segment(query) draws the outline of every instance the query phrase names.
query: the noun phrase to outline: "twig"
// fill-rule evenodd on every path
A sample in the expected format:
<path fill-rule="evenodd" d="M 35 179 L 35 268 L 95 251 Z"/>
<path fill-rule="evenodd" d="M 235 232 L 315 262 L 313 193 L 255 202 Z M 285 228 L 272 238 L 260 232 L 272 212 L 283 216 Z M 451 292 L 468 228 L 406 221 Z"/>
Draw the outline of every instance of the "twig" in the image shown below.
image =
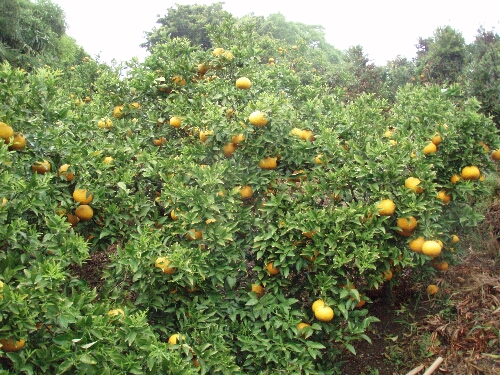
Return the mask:
<path fill-rule="evenodd" d="M 439 366 L 443 361 L 443 359 L 442 357 L 438 357 L 430 367 L 425 371 L 423 375 L 431 375 Z"/>
<path fill-rule="evenodd" d="M 415 375 L 422 371 L 424 369 L 424 365 L 421 365 L 417 367 L 412 370 L 405 375 Z"/>

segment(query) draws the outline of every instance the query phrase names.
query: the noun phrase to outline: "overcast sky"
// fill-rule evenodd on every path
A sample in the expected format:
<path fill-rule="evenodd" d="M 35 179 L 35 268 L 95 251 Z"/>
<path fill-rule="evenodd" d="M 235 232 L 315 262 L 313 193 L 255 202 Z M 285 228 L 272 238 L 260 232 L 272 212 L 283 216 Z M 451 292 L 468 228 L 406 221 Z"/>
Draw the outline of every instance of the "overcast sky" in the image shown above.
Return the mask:
<path fill-rule="evenodd" d="M 432 0 L 411 1 L 407 0 L 324 0 L 288 1 L 270 0 L 225 0 L 223 8 L 237 17 L 252 13 L 259 16 L 266 16 L 273 13 L 281 13 L 290 21 L 324 26 L 327 41 L 338 49 L 343 50 L 355 45 L 361 45 L 367 57 L 378 65 L 382 65 L 399 55 L 413 58 L 416 54 L 415 46 L 419 36 L 430 37 L 436 28 L 448 25 L 461 32 L 467 43 L 472 42 L 478 28 L 482 25 L 488 30 L 494 29 L 500 33 L 500 1 L 490 0 Z M 64 9 L 69 27 L 67 33 L 93 57 L 99 54 L 101 60 L 109 63 L 113 58 L 119 61 L 126 61 L 137 55 L 142 61 L 147 52 L 138 46 L 145 41 L 143 32 L 152 30 L 156 25 L 157 15 L 164 16 L 168 8 L 177 4 L 211 4 L 218 1 L 156 0 L 128 1 L 118 0 L 52 0 Z"/>

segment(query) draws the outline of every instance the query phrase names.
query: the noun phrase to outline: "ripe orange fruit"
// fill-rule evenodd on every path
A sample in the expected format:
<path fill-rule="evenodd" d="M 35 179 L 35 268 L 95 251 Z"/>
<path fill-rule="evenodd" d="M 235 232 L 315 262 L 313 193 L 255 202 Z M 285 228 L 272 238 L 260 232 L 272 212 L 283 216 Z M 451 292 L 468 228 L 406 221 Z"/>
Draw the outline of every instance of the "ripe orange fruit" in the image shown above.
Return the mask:
<path fill-rule="evenodd" d="M 184 86 L 186 84 L 186 80 L 183 78 L 177 75 L 176 75 L 170 80 L 175 84 L 176 84 L 180 86 Z"/>
<path fill-rule="evenodd" d="M 460 176 L 456 175 L 458 174 L 453 174 L 455 175 L 451 176 L 450 181 L 451 183 L 455 184 L 460 180 Z"/>
<path fill-rule="evenodd" d="M 271 276 L 274 276 L 278 274 L 279 273 L 279 269 L 278 267 L 274 267 L 273 262 L 269 262 L 266 266 L 266 268 Z"/>
<path fill-rule="evenodd" d="M 224 49 L 220 47 L 219 48 L 215 48 L 212 54 L 213 54 L 214 57 L 222 55 L 224 53 Z"/>
<path fill-rule="evenodd" d="M 483 146 L 485 152 L 488 153 L 489 153 L 490 149 L 490 147 L 486 144 L 483 142 L 481 141 L 477 143 L 482 146 Z"/>
<path fill-rule="evenodd" d="M 115 106 L 113 110 L 113 117 L 120 119 L 123 118 L 124 115 L 123 110 L 124 106 L 122 105 L 118 105 L 120 106 Z"/>
<path fill-rule="evenodd" d="M 427 294 L 432 295 L 436 295 L 439 290 L 439 289 L 436 285 L 432 284 L 426 288 Z"/>
<path fill-rule="evenodd" d="M 81 203 L 82 204 L 87 204 L 91 202 L 93 198 L 93 195 L 89 193 L 88 192 L 86 189 L 75 189 L 73 193 L 73 199 L 77 202 Z"/>
<path fill-rule="evenodd" d="M 315 158 L 315 164 L 324 164 L 321 158 L 324 156 L 322 154 L 318 154 Z"/>
<path fill-rule="evenodd" d="M 153 144 L 156 146 L 160 146 L 166 143 L 167 143 L 167 141 L 165 137 L 160 137 L 159 139 L 155 139 L 153 140 Z"/>
<path fill-rule="evenodd" d="M 416 193 L 420 193 L 424 190 L 423 189 L 421 186 L 417 186 L 421 183 L 421 180 L 417 178 L 413 177 L 410 177 L 405 180 L 405 187 L 414 190 Z"/>
<path fill-rule="evenodd" d="M 173 116 L 169 121 L 170 125 L 175 128 L 180 128 L 182 120 L 181 118 L 177 116 Z"/>
<path fill-rule="evenodd" d="M 236 80 L 236 87 L 240 89 L 246 90 L 250 88 L 251 86 L 251 81 L 246 77 L 241 77 Z"/>
<path fill-rule="evenodd" d="M 69 213 L 67 216 L 68 221 L 73 227 L 78 224 L 78 223 L 80 220 L 76 215 Z"/>
<path fill-rule="evenodd" d="M 412 217 L 404 218 L 398 218 L 397 221 L 397 226 L 403 230 L 411 231 L 415 229 L 417 227 L 418 223 L 414 216 L 410 216 Z"/>
<path fill-rule="evenodd" d="M 107 164 L 107 165 L 111 164 L 114 159 L 110 156 L 108 156 L 103 159 L 103 164 Z"/>
<path fill-rule="evenodd" d="M 175 210 L 172 210 L 170 214 L 170 215 L 172 219 L 173 220 L 175 221 L 179 219 L 177 215 L 175 214 Z"/>
<path fill-rule="evenodd" d="M 176 268 L 174 267 L 169 267 L 170 261 L 165 257 L 158 257 L 155 262 L 155 267 L 158 268 L 162 269 L 162 272 L 166 274 L 172 274 L 175 272 Z"/>
<path fill-rule="evenodd" d="M 461 176 L 463 180 L 477 180 L 480 176 L 480 170 L 475 166 L 467 166 L 463 168 L 461 172 Z"/>
<path fill-rule="evenodd" d="M 332 308 L 328 306 L 321 306 L 323 307 L 318 307 L 314 312 L 315 317 L 319 320 L 323 322 L 328 322 L 332 320 L 334 316 L 334 312 Z"/>
<path fill-rule="evenodd" d="M 168 342 L 170 345 L 174 345 L 178 343 L 180 336 L 177 332 L 176 334 L 171 335 L 168 340 Z M 185 340 L 185 336 L 183 334 L 182 339 L 183 340 Z"/>
<path fill-rule="evenodd" d="M 2 345 L 1 349 L 5 352 L 16 352 L 20 350 L 24 347 L 26 341 L 22 339 L 15 341 L 11 338 L 7 339 L 0 339 L 0 344 Z"/>
<path fill-rule="evenodd" d="M 311 307 L 313 312 L 317 311 L 315 310 L 321 307 L 325 306 L 325 302 L 323 300 L 319 299 L 314 302 L 313 303 Z"/>
<path fill-rule="evenodd" d="M 498 149 L 494 150 L 491 154 L 491 158 L 496 161 L 500 160 L 500 149 Z"/>
<path fill-rule="evenodd" d="M 251 284 L 251 292 L 252 292 L 256 293 L 259 298 L 263 296 L 264 294 L 264 288 L 259 284 Z"/>
<path fill-rule="evenodd" d="M 236 149 L 234 143 L 230 142 L 223 146 L 223 151 L 224 155 L 226 158 L 230 158 L 234 153 Z"/>
<path fill-rule="evenodd" d="M 200 75 L 204 75 L 209 69 L 210 67 L 207 65 L 203 63 L 200 63 L 197 67 L 198 72 Z"/>
<path fill-rule="evenodd" d="M 234 56 L 233 55 L 230 51 L 224 51 L 222 55 L 224 58 L 228 60 L 232 60 Z"/>
<path fill-rule="evenodd" d="M 440 146 L 438 145 L 442 142 L 442 138 L 440 134 L 438 133 L 436 133 L 432 138 L 432 143 L 436 146 Z"/>
<path fill-rule="evenodd" d="M 59 171 L 59 175 L 64 176 L 65 176 L 67 181 L 70 182 L 74 179 L 75 176 L 73 172 L 69 172 L 68 174 L 68 170 L 70 166 L 70 164 L 64 164 L 60 166 Z"/>
<path fill-rule="evenodd" d="M 436 198 L 441 200 L 444 204 L 448 204 L 451 200 L 452 198 L 453 197 L 444 190 L 440 190 L 437 195 Z"/>
<path fill-rule="evenodd" d="M 26 140 L 25 136 L 21 133 L 16 132 L 14 135 L 13 143 L 9 146 L 9 149 L 12 150 L 18 151 L 23 150 L 26 144 Z"/>
<path fill-rule="evenodd" d="M 209 136 L 214 134 L 215 133 L 211 130 L 201 130 L 199 133 L 199 138 L 201 142 L 204 142 L 208 140 Z"/>
<path fill-rule="evenodd" d="M 436 153 L 437 151 L 437 146 L 433 143 L 432 142 L 428 144 L 428 145 L 424 147 L 423 151 L 425 155 L 430 155 L 428 154 Z"/>
<path fill-rule="evenodd" d="M 302 131 L 299 136 L 303 140 L 308 140 L 312 142 L 316 139 L 315 138 L 312 132 L 313 131 L 307 130 L 302 130 Z"/>
<path fill-rule="evenodd" d="M 10 138 L 14 136 L 14 132 L 12 127 L 7 124 L 3 122 L 0 122 L 0 138 L 2 138 L 7 144 L 10 140 Z"/>
<path fill-rule="evenodd" d="M 265 126 L 268 122 L 267 116 L 263 113 L 259 111 L 254 111 L 256 112 L 251 113 L 249 117 L 249 120 L 251 124 L 258 127 L 261 127 Z"/>
<path fill-rule="evenodd" d="M 377 205 L 378 213 L 381 216 L 391 216 L 395 211 L 396 206 L 394 202 L 392 200 L 388 199 L 384 199 Z"/>
<path fill-rule="evenodd" d="M 460 241 L 460 238 L 455 234 L 453 234 L 452 237 L 452 244 L 454 244 Z"/>
<path fill-rule="evenodd" d="M 251 198 L 253 194 L 253 190 L 249 185 L 245 185 L 245 186 L 240 187 L 239 192 L 241 196 L 242 199 L 247 199 Z"/>
<path fill-rule="evenodd" d="M 409 246 L 411 250 L 415 252 L 420 253 L 422 252 L 422 245 L 423 245 L 425 241 L 424 237 L 421 236 L 417 238 L 411 241 L 410 240 Z"/>
<path fill-rule="evenodd" d="M 113 125 L 113 123 L 111 119 L 107 118 L 100 118 L 102 119 L 98 121 L 98 127 L 100 128 L 104 128 L 108 129 L 112 127 Z"/>
<path fill-rule="evenodd" d="M 422 253 L 429 256 L 434 258 L 435 257 L 439 256 L 441 252 L 442 246 L 439 242 L 431 240 L 426 240 L 422 245 Z"/>
<path fill-rule="evenodd" d="M 301 322 L 297 324 L 297 328 L 298 330 L 302 330 L 305 327 L 310 327 L 310 324 L 302 322 Z"/>
<path fill-rule="evenodd" d="M 75 211 L 75 214 L 80 220 L 85 221 L 90 220 L 93 216 L 93 210 L 89 205 L 83 204 L 77 207 Z"/>
<path fill-rule="evenodd" d="M 431 266 L 437 270 L 442 271 L 444 271 L 443 272 L 448 270 L 449 266 L 448 262 L 444 261 L 437 261 L 433 260 L 432 262 L 431 260 Z"/>
<path fill-rule="evenodd" d="M 46 160 L 42 160 L 44 161 L 34 163 L 32 166 L 32 171 L 39 174 L 45 174 L 45 173 L 50 171 L 51 169 L 51 167 L 50 163 Z"/>
<path fill-rule="evenodd" d="M 203 232 L 200 230 L 196 231 L 193 227 L 189 232 L 186 233 L 187 238 L 191 241 L 198 240 L 202 239 L 203 237 Z M 194 237 L 190 234 L 193 233 L 194 235 Z"/>
<path fill-rule="evenodd" d="M 383 274 L 382 274 L 385 281 L 390 281 L 392 279 L 393 275 L 392 271 L 390 269 L 385 271 L 384 270 Z"/>
<path fill-rule="evenodd" d="M 277 158 L 275 157 L 269 157 L 259 161 L 259 165 L 262 169 L 267 170 L 272 170 L 276 169 L 277 165 Z"/>
<path fill-rule="evenodd" d="M 240 143 L 244 140 L 245 140 L 245 136 L 242 134 L 237 134 L 239 135 L 234 135 L 232 138 L 232 143 L 236 145 Z"/>

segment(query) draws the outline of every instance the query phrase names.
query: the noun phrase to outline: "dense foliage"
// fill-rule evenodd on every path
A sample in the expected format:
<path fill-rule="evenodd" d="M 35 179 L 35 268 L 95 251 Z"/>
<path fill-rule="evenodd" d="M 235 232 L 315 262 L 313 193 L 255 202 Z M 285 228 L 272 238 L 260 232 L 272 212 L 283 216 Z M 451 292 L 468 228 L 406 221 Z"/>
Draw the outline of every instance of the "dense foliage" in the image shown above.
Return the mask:
<path fill-rule="evenodd" d="M 457 235 L 481 221 L 474 204 L 488 193 L 487 175 L 495 173 L 494 160 L 500 159 L 500 140 L 493 120 L 478 112 L 480 104 L 455 84 L 445 88 L 415 79 L 408 61 L 402 59 L 391 66 L 391 79 L 378 78 L 360 48 L 353 48 L 343 57 L 348 65 L 333 64 L 326 52 L 299 39 L 295 45 L 256 30 L 253 20 L 238 22 L 227 16 L 220 26 L 208 28 L 211 50 L 182 37 L 149 46 L 151 54 L 143 63 L 129 62 L 126 74 L 85 57 L 75 67 L 62 70 L 44 66 L 27 73 L 4 62 L 0 67 L 0 136 L 6 140 L 0 147 L 0 334 L 2 374 L 76 373 L 81 374 L 127 374 L 254 373 L 332 374 L 338 370 L 344 351 L 354 351 L 355 340 L 370 340 L 365 332 L 374 319 L 366 308 L 377 291 L 390 288 L 407 269 L 432 283 L 434 274 L 455 263 L 461 245 Z M 353 76 L 365 77 L 363 89 L 354 86 Z"/>

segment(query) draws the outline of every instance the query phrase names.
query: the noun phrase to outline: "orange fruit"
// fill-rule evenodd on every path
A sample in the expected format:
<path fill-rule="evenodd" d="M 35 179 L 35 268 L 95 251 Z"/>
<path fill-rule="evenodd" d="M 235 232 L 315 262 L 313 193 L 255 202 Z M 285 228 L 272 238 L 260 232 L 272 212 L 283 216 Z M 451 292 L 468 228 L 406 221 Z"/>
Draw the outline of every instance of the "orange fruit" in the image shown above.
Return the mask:
<path fill-rule="evenodd" d="M 111 119 L 107 118 L 102 118 L 102 119 L 98 121 L 98 127 L 100 128 L 104 128 L 108 129 L 112 127 L 113 125 L 113 123 Z"/>
<path fill-rule="evenodd" d="M 11 338 L 7 339 L 0 339 L 0 344 L 2 345 L 1 349 L 5 352 L 16 352 L 20 350 L 24 347 L 26 341 L 22 339 L 15 341 Z"/>
<path fill-rule="evenodd" d="M 318 154 L 315 158 L 315 164 L 324 164 L 321 158 L 324 156 L 322 154 Z"/>
<path fill-rule="evenodd" d="M 412 217 L 404 218 L 398 218 L 397 221 L 397 226 L 403 230 L 411 231 L 415 229 L 417 227 L 418 223 L 414 216 L 410 216 Z"/>
<path fill-rule="evenodd" d="M 186 80 L 183 78 L 177 75 L 170 80 L 175 84 L 176 84 L 180 86 L 184 86 L 186 84 Z"/>
<path fill-rule="evenodd" d="M 249 120 L 251 124 L 258 127 L 262 127 L 266 125 L 268 123 L 268 119 L 266 115 L 263 113 L 259 111 L 254 111 L 256 112 L 251 113 L 249 117 Z"/>
<path fill-rule="evenodd" d="M 264 288 L 259 284 L 251 284 L 251 292 L 252 292 L 256 293 L 259 298 L 263 296 L 264 294 Z"/>
<path fill-rule="evenodd" d="M 123 118 L 124 115 L 123 110 L 124 106 L 122 105 L 118 105 L 120 106 L 115 106 L 113 110 L 113 115 L 114 117 L 119 119 Z"/>
<path fill-rule="evenodd" d="M 201 142 L 204 142 L 208 140 L 209 136 L 214 134 L 212 130 L 201 130 L 199 133 L 199 138 Z"/>
<path fill-rule="evenodd" d="M 417 238 L 410 241 L 409 246 L 411 250 L 415 252 L 420 253 L 422 252 L 422 245 L 423 245 L 425 241 L 424 237 L 421 236 Z"/>
<path fill-rule="evenodd" d="M 384 216 L 391 216 L 395 211 L 396 206 L 394 202 L 392 200 L 388 199 L 384 199 L 377 205 L 378 213 L 379 215 Z"/>
<path fill-rule="evenodd" d="M 178 343 L 180 336 L 177 332 L 176 334 L 171 335 L 168 340 L 168 342 L 170 345 L 174 345 Z M 185 340 L 185 336 L 183 334 L 182 339 L 183 340 Z"/>
<path fill-rule="evenodd" d="M 443 271 L 443 272 L 448 270 L 449 266 L 448 262 L 444 261 L 437 261 L 433 260 L 432 262 L 431 260 L 431 266 L 437 270 L 439 271 Z"/>
<path fill-rule="evenodd" d="M 2 138 L 7 144 L 10 140 L 10 138 L 14 136 L 14 132 L 12 127 L 7 124 L 3 122 L 0 122 L 0 138 Z"/>
<path fill-rule="evenodd" d="M 197 67 L 198 72 L 200 75 L 204 75 L 209 69 L 210 67 L 207 65 L 203 63 L 200 63 Z"/>
<path fill-rule="evenodd" d="M 332 308 L 328 306 L 321 306 L 323 307 L 318 307 L 314 312 L 315 317 L 319 320 L 323 322 L 328 322 L 332 320 L 334 316 L 334 312 Z"/>
<path fill-rule="evenodd" d="M 93 216 L 93 210 L 89 205 L 83 204 L 77 207 L 75 211 L 75 214 L 80 220 L 85 221 L 90 220 Z"/>
<path fill-rule="evenodd" d="M 67 181 L 70 182 L 74 179 L 75 176 L 73 172 L 69 172 L 68 174 L 68 170 L 70 166 L 70 164 L 64 164 L 60 166 L 59 171 L 59 175 L 64 176 L 65 176 Z"/>
<path fill-rule="evenodd" d="M 452 237 L 452 244 L 454 244 L 460 241 L 460 238 L 455 234 L 453 234 Z"/>
<path fill-rule="evenodd" d="M 426 240 L 422 245 L 422 253 L 429 256 L 434 258 L 435 257 L 439 256 L 441 252 L 442 246 L 439 242 L 431 240 Z"/>
<path fill-rule="evenodd" d="M 428 154 L 436 153 L 437 151 L 437 146 L 433 143 L 432 142 L 428 144 L 428 145 L 424 147 L 423 151 L 425 155 L 430 155 Z"/>
<path fill-rule="evenodd" d="M 410 177 L 405 180 L 405 187 L 414 190 L 416 193 L 420 193 L 424 190 L 423 189 L 421 186 L 417 186 L 421 183 L 421 180 L 417 178 L 413 177 Z"/>
<path fill-rule="evenodd" d="M 114 316 L 120 316 L 120 314 L 123 318 L 125 315 L 124 311 L 121 309 L 113 309 L 109 311 L 108 311 L 107 315 L 111 317 Z"/>
<path fill-rule="evenodd" d="M 163 273 L 168 274 L 172 274 L 175 272 L 176 268 L 174 267 L 169 267 L 170 261 L 165 257 L 158 257 L 155 262 L 155 267 L 161 269 Z"/>
<path fill-rule="evenodd" d="M 25 136 L 21 133 L 16 132 L 14 135 L 14 138 L 12 143 L 9 147 L 10 150 L 20 151 L 20 150 L 24 149 L 24 148 L 26 144 L 26 140 Z"/>
<path fill-rule="evenodd" d="M 444 190 L 440 190 L 437 195 L 436 198 L 441 200 L 444 204 L 448 204 L 451 200 L 452 198 L 453 197 Z"/>
<path fill-rule="evenodd" d="M 315 312 L 318 308 L 323 307 L 325 306 L 325 302 L 323 300 L 319 299 L 314 302 L 313 303 L 311 307 L 312 311 Z"/>
<path fill-rule="evenodd" d="M 460 176 L 456 175 L 458 174 L 453 174 L 455 175 L 451 176 L 450 181 L 451 183 L 455 184 L 460 180 Z"/>
<path fill-rule="evenodd" d="M 181 118 L 177 116 L 173 116 L 169 121 L 170 125 L 175 128 L 180 128 L 182 120 Z"/>
<path fill-rule="evenodd" d="M 240 143 L 244 140 L 245 140 L 245 136 L 243 134 L 239 134 L 232 137 L 232 143 L 236 145 Z"/>
<path fill-rule="evenodd" d="M 436 133 L 432 138 L 432 143 L 436 146 L 440 146 L 438 145 L 442 142 L 442 138 L 440 134 L 438 133 Z"/>
<path fill-rule="evenodd" d="M 436 295 L 439 290 L 439 289 L 436 285 L 432 284 L 426 288 L 427 294 L 432 295 Z"/>
<path fill-rule="evenodd" d="M 491 158 L 496 161 L 500 160 L 500 149 L 498 149 L 494 150 L 491 154 Z"/>
<path fill-rule="evenodd" d="M 175 221 L 179 219 L 177 215 L 175 214 L 175 210 L 172 210 L 170 214 L 170 215 L 172 219 L 173 220 Z"/>
<path fill-rule="evenodd" d="M 200 230 L 196 231 L 193 227 L 189 232 L 186 233 L 187 238 L 191 241 L 198 240 L 202 239 L 203 237 L 203 232 Z M 194 235 L 194 237 L 190 234 L 193 233 Z"/>
<path fill-rule="evenodd" d="M 275 157 L 269 157 L 259 161 L 259 165 L 262 169 L 267 170 L 272 170 L 276 169 L 277 165 L 277 158 Z"/>
<path fill-rule="evenodd" d="M 108 156 L 103 159 L 103 164 L 107 164 L 107 165 L 111 164 L 114 159 L 110 156 Z"/>
<path fill-rule="evenodd" d="M 51 167 L 50 163 L 46 160 L 42 160 L 44 161 L 34 163 L 32 166 L 32 171 L 39 174 L 45 174 L 45 173 L 50 171 L 51 169 Z"/>
<path fill-rule="evenodd" d="M 240 89 L 246 90 L 250 88 L 251 86 L 251 81 L 246 77 L 241 77 L 236 80 L 236 87 Z"/>
<path fill-rule="evenodd" d="M 279 272 L 279 268 L 274 266 L 273 262 L 269 262 L 266 266 L 266 268 L 270 275 L 273 276 L 277 275 Z"/>
<path fill-rule="evenodd" d="M 385 281 L 390 281 L 392 279 L 393 275 L 392 271 L 390 269 L 385 271 L 384 270 L 383 274 L 382 274 Z"/>
<path fill-rule="evenodd" d="M 489 153 L 490 149 L 490 147 L 486 144 L 483 142 L 481 141 L 477 143 L 483 147 L 485 152 L 488 153 Z"/>
<path fill-rule="evenodd" d="M 463 168 L 461 172 L 461 176 L 463 180 L 478 180 L 476 179 L 480 178 L 480 170 L 475 166 L 467 166 Z"/>
<path fill-rule="evenodd" d="M 81 203 L 82 204 L 87 204 L 91 202 L 93 198 L 93 195 L 89 193 L 88 192 L 86 189 L 75 189 L 73 193 L 73 199 L 77 202 Z"/>
<path fill-rule="evenodd" d="M 225 157 L 227 158 L 231 157 L 234 153 L 236 149 L 234 143 L 230 142 L 223 147 L 223 152 Z"/>
<path fill-rule="evenodd" d="M 68 222 L 73 226 L 75 226 L 80 220 L 76 215 L 69 213 L 67 216 Z"/>
<path fill-rule="evenodd" d="M 220 47 L 219 48 L 215 48 L 212 54 L 213 54 L 214 57 L 222 55 L 224 53 L 224 49 Z"/>
<path fill-rule="evenodd" d="M 245 186 L 240 187 L 239 192 L 241 196 L 242 199 L 247 199 L 251 198 L 253 194 L 253 190 L 249 185 L 245 185 Z"/>

